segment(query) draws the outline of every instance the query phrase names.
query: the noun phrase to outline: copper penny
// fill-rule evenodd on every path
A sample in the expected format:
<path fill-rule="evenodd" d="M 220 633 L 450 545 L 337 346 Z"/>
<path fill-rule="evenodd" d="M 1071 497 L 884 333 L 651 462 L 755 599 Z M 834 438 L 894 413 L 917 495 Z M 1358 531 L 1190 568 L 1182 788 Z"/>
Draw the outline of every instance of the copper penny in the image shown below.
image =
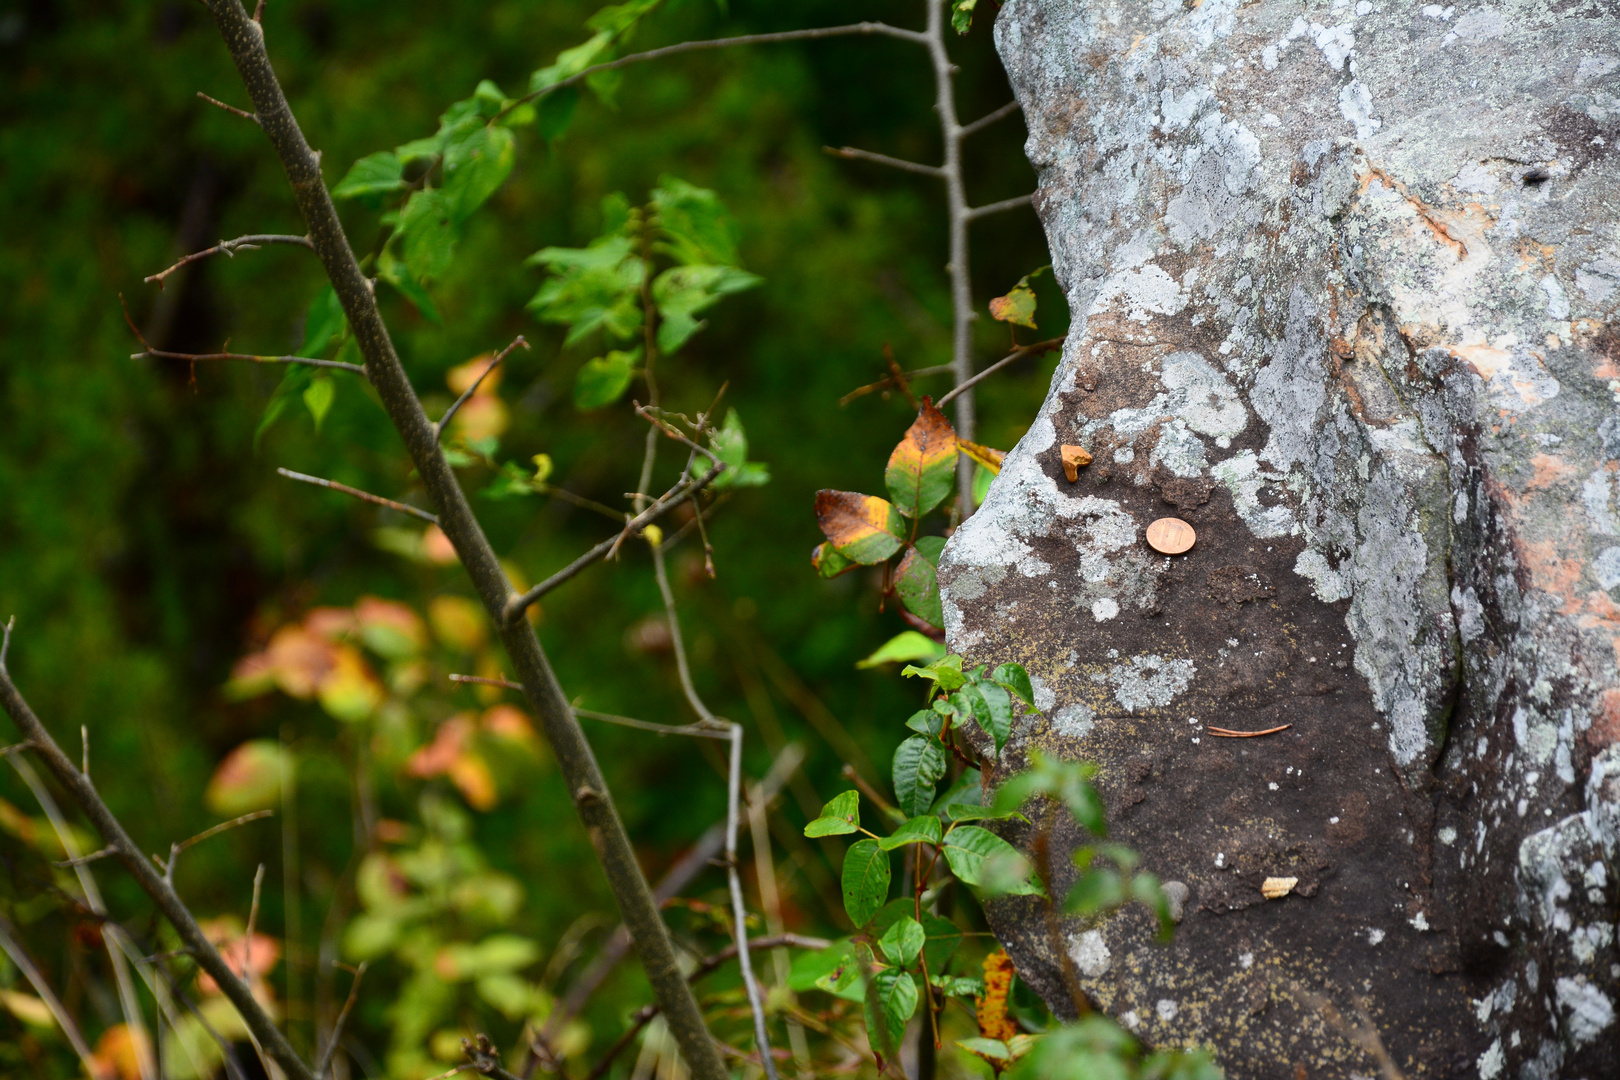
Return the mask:
<path fill-rule="evenodd" d="M 1167 517 L 1156 520 L 1147 527 L 1146 538 L 1149 545 L 1158 552 L 1169 555 L 1181 554 L 1192 548 L 1196 540 L 1196 533 L 1188 523 L 1176 518 Z"/>

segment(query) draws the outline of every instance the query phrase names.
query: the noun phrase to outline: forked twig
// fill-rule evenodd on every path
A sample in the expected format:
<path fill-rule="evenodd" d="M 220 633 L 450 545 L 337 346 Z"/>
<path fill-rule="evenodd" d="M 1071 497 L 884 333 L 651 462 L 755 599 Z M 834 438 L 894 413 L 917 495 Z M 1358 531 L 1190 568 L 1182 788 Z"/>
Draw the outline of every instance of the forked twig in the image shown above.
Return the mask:
<path fill-rule="evenodd" d="M 313 246 L 307 236 L 275 234 L 253 234 L 239 237 L 232 240 L 223 240 L 217 245 L 186 255 L 166 269 L 142 279 L 147 283 L 157 283 L 162 289 L 166 278 L 184 267 L 217 254 L 224 254 L 232 258 L 237 251 L 256 250 L 264 245 L 273 244 L 297 245 L 313 251 Z"/>
<path fill-rule="evenodd" d="M 346 371 L 364 376 L 366 372 L 363 366 L 340 361 L 287 355 L 274 356 L 223 351 L 212 353 L 184 353 L 152 348 L 133 322 L 122 293 L 120 299 L 126 324 L 143 347 L 141 352 L 130 354 L 131 359 L 149 358 L 179 360 L 188 363 L 237 360 L 261 364 L 284 365 L 300 365 Z"/>

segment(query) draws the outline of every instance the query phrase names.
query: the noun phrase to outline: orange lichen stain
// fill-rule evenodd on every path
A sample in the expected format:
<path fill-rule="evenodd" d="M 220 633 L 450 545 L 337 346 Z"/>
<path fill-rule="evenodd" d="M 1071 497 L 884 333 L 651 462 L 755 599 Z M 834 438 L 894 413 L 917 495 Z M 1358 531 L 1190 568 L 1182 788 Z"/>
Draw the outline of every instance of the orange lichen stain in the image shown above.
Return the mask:
<path fill-rule="evenodd" d="M 1565 599 L 1563 614 L 1573 614 L 1580 609 L 1581 603 L 1577 592 L 1585 567 L 1581 560 L 1563 557 L 1555 540 L 1523 544 L 1521 549 L 1522 563 L 1529 571 L 1533 587 Z"/>
<path fill-rule="evenodd" d="M 1522 272 L 1531 271 L 1541 273 L 1550 273 L 1555 269 L 1557 258 L 1555 249 L 1552 245 L 1539 244 L 1527 237 L 1521 237 L 1515 247 L 1519 262 L 1518 269 Z"/>
<path fill-rule="evenodd" d="M 1574 476 L 1576 469 L 1556 454 L 1535 454 L 1531 459 L 1533 471 L 1532 477 L 1525 486 L 1526 491 L 1547 490 Z"/>
<path fill-rule="evenodd" d="M 1620 741 L 1620 688 L 1609 688 L 1602 693 L 1592 724 L 1585 737 L 1594 754 L 1606 747 Z"/>
<path fill-rule="evenodd" d="M 980 1033 L 985 1038 L 1007 1041 L 1019 1034 L 1018 1026 L 1008 1015 L 1009 997 L 1015 970 L 1013 963 L 1005 950 L 999 949 L 986 956 L 983 965 L 985 995 L 976 1000 L 976 1015 Z"/>
<path fill-rule="evenodd" d="M 1379 166 L 1369 166 L 1368 171 L 1361 179 L 1359 193 L 1364 194 L 1370 186 L 1372 180 L 1376 178 L 1404 199 L 1440 241 L 1453 248 L 1460 261 L 1468 256 L 1467 248 L 1463 241 L 1452 232 L 1452 224 L 1444 220 L 1440 212 L 1409 192 L 1405 184 L 1395 179 Z"/>

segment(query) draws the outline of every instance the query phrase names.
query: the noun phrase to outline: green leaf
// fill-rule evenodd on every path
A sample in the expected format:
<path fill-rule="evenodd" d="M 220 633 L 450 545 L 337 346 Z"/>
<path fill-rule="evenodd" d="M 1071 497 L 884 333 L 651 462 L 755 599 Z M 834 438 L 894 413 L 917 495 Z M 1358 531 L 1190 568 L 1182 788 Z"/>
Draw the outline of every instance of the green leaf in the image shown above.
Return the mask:
<path fill-rule="evenodd" d="M 931 626 L 941 627 L 944 623 L 941 598 L 938 587 L 935 567 L 913 547 L 908 547 L 894 574 L 894 587 L 906 609 Z"/>
<path fill-rule="evenodd" d="M 452 142 L 447 148 L 444 161 L 443 195 L 452 216 L 457 223 L 464 221 L 495 193 L 510 173 L 515 162 L 514 135 L 510 129 L 498 126 L 479 126 L 469 137 Z"/>
<path fill-rule="evenodd" d="M 804 834 L 809 837 L 848 834 L 859 830 L 859 792 L 853 789 L 841 793 L 824 805 L 820 816 L 805 827 Z"/>
<path fill-rule="evenodd" d="M 982 789 L 982 775 L 978 769 L 965 769 L 962 773 L 936 801 L 930 809 L 932 813 L 949 813 L 951 806 L 976 806 L 980 804 Z"/>
<path fill-rule="evenodd" d="M 312 381 L 314 369 L 301 365 L 290 365 L 267 405 L 255 432 L 253 443 L 256 453 L 263 435 L 293 401 L 297 400 Z"/>
<path fill-rule="evenodd" d="M 659 187 L 653 191 L 651 199 L 664 240 L 656 248 L 684 265 L 702 265 L 733 267 L 737 266 L 736 230 L 725 207 L 715 193 L 670 176 L 660 177 Z"/>
<path fill-rule="evenodd" d="M 1016 809 L 1035 796 L 1043 795 L 1056 799 L 1069 810 L 1077 822 L 1099 837 L 1107 835 L 1106 814 L 1100 797 L 1090 780 L 1097 770 L 1092 763 L 1064 761 L 1050 757 L 1033 749 L 1030 754 L 1031 768 L 1010 778 L 997 791 L 995 802 L 996 808 L 1005 810 Z"/>
<path fill-rule="evenodd" d="M 829 580 L 855 569 L 860 565 L 842 554 L 828 542 L 823 542 L 812 549 L 811 562 L 819 577 Z"/>
<path fill-rule="evenodd" d="M 937 990 L 944 995 L 968 999 L 982 997 L 985 991 L 983 981 L 979 979 L 953 976 L 935 976 L 931 981 Z"/>
<path fill-rule="evenodd" d="M 314 421 L 315 429 L 319 431 L 335 397 L 335 381 L 324 371 L 314 376 L 309 386 L 304 390 L 302 398 Z"/>
<path fill-rule="evenodd" d="M 957 1046 L 982 1058 L 994 1061 L 1011 1061 L 1011 1053 L 1006 1043 L 1000 1040 L 978 1037 L 955 1041 Z"/>
<path fill-rule="evenodd" d="M 940 691 L 949 693 L 965 684 L 966 679 L 961 670 L 962 657 L 955 654 L 949 654 L 920 668 L 910 664 L 901 671 L 902 676 L 924 678 L 934 682 Z"/>
<path fill-rule="evenodd" d="M 909 815 L 916 816 L 927 814 L 938 782 L 944 775 L 947 763 L 944 750 L 935 740 L 919 735 L 913 735 L 902 742 L 895 752 L 893 759 L 893 782 L 900 808 Z"/>
<path fill-rule="evenodd" d="M 952 0 L 951 9 L 951 18 L 952 28 L 960 35 L 964 35 L 970 30 L 973 13 L 976 6 L 977 0 Z"/>
<path fill-rule="evenodd" d="M 915 1011 L 920 996 L 914 978 L 899 968 L 891 967 L 874 973 L 866 997 L 869 1038 L 883 1048 L 886 1058 L 897 1058 L 907 1023 Z"/>
<path fill-rule="evenodd" d="M 1036 295 L 1027 284 L 1027 279 L 1021 279 L 1019 283 L 1004 296 L 993 298 L 989 303 L 989 309 L 993 319 L 1032 329 L 1037 328 L 1034 318 L 1036 307 Z"/>
<path fill-rule="evenodd" d="M 392 151 L 380 151 L 363 157 L 354 163 L 342 179 L 331 191 L 333 199 L 343 199 L 374 195 L 400 190 L 406 186 L 403 177 L 403 161 Z"/>
<path fill-rule="evenodd" d="M 882 906 L 887 896 L 891 879 L 891 871 L 888 854 L 882 850 L 876 840 L 864 839 L 853 844 L 846 854 L 842 872 L 842 893 L 846 911 L 855 926 L 864 926 Z"/>
<path fill-rule="evenodd" d="M 1006 689 L 992 682 L 981 682 L 973 689 L 986 708 L 985 715 L 978 720 L 993 737 L 998 755 L 1009 737 L 1013 716 L 1012 697 Z M 975 702 L 975 716 L 979 717 L 978 702 Z"/>
<path fill-rule="evenodd" d="M 955 433 L 949 422 L 928 398 L 924 398 L 918 416 L 891 454 L 885 471 L 885 484 L 896 507 L 907 517 L 915 518 L 939 505 L 953 490 L 958 453 Z"/>
<path fill-rule="evenodd" d="M 860 966 L 849 938 L 836 941 L 820 951 L 798 953 L 792 964 L 787 985 L 797 992 L 819 989 L 858 1001 L 864 996 L 864 988 L 860 988 Z M 853 994 L 845 993 L 855 986 Z"/>
<path fill-rule="evenodd" d="M 935 816 L 924 814 L 923 816 L 913 817 L 898 828 L 889 836 L 880 840 L 879 845 L 886 852 L 910 843 L 939 844 L 942 829 L 939 819 Z"/>
<path fill-rule="evenodd" d="M 976 464 L 972 485 L 972 494 L 975 507 L 981 506 L 987 497 L 989 489 L 997 474 L 981 464 Z"/>
<path fill-rule="evenodd" d="M 546 266 L 551 275 L 526 306 L 545 322 L 571 324 L 564 345 L 571 345 L 598 328 L 621 341 L 640 332 L 642 317 L 638 301 L 645 268 L 628 237 L 609 234 L 583 249 L 547 247 L 529 258 L 528 263 Z"/>
<path fill-rule="evenodd" d="M 404 263 L 397 260 L 388 248 L 384 248 L 378 258 L 378 272 L 381 279 L 387 282 L 419 311 L 422 316 L 435 325 L 442 325 L 442 318 L 427 291 L 411 274 Z"/>
<path fill-rule="evenodd" d="M 971 886 L 989 885 L 987 871 L 994 871 L 998 862 L 1007 865 L 1023 858 L 1017 850 L 1000 837 L 979 826 L 956 826 L 945 835 L 944 853 L 948 863 L 958 879 Z M 1010 887 L 1007 882 L 997 882 L 999 892 L 1018 895 L 1026 894 L 1037 895 L 1043 891 L 1038 884 L 1027 879 Z"/>
<path fill-rule="evenodd" d="M 925 737 L 933 739 L 938 737 L 943 727 L 943 718 L 937 710 L 928 709 L 915 712 L 906 720 L 906 727 Z"/>
<path fill-rule="evenodd" d="M 914 544 L 917 551 L 937 570 L 941 555 L 946 542 L 946 538 L 939 536 L 922 536 L 917 538 Z"/>
<path fill-rule="evenodd" d="M 296 355 L 308 358 L 319 358 L 334 340 L 345 331 L 345 317 L 341 304 L 331 286 L 327 284 L 318 291 L 304 318 L 303 340 Z"/>
<path fill-rule="evenodd" d="M 891 964 L 901 968 L 908 968 L 915 964 L 922 951 L 927 936 L 921 924 L 914 917 L 906 916 L 892 924 L 879 941 L 880 948 Z M 937 826 L 937 819 L 928 819 L 934 821 Z"/>
<path fill-rule="evenodd" d="M 451 206 L 442 191 L 435 189 L 415 191 L 402 209 L 398 228 L 401 239 L 402 255 L 407 269 L 417 279 L 437 279 L 448 269 L 453 257 L 457 233 Z"/>
<path fill-rule="evenodd" d="M 1033 688 L 1029 677 L 1022 665 L 1015 663 L 1008 663 L 997 666 L 991 673 L 991 680 L 1004 686 L 1030 705 L 1034 706 Z"/>
<path fill-rule="evenodd" d="M 1006 1075 L 1009 1080 L 1132 1080 L 1137 1076 L 1162 1075 L 1139 1073 L 1135 1065 L 1141 1050 L 1133 1038 L 1109 1018 L 1094 1014 L 1042 1036 Z M 1196 1074 L 1199 1080 L 1214 1080 L 1207 1074 Z"/>
<path fill-rule="evenodd" d="M 499 500 L 536 494 L 535 480 L 520 466 L 514 462 L 504 462 L 494 480 L 478 493 L 483 497 Z"/>
<path fill-rule="evenodd" d="M 540 99 L 536 109 L 537 129 L 542 138 L 549 142 L 555 141 L 565 133 L 573 118 L 580 97 L 577 88 L 570 86 L 553 92 Z"/>
<path fill-rule="evenodd" d="M 728 409 L 723 426 L 710 434 L 710 448 L 727 467 L 711 484 L 715 490 L 740 487 L 760 486 L 770 481 L 769 467 L 762 463 L 747 461 L 748 441 L 739 415 L 734 408 Z"/>
<path fill-rule="evenodd" d="M 638 347 L 629 351 L 611 351 L 607 355 L 587 361 L 577 373 L 574 388 L 574 402 L 577 410 L 588 411 L 613 404 L 626 392 L 632 379 L 635 367 L 641 357 L 641 351 Z"/>
<path fill-rule="evenodd" d="M 728 295 L 754 288 L 763 282 L 763 278 L 732 267 L 717 265 L 682 265 L 665 271 L 653 281 L 652 293 L 660 318 L 657 334 L 657 346 L 666 354 L 674 352 L 702 327 L 695 316 Z"/>
<path fill-rule="evenodd" d="M 855 667 L 874 667 L 881 664 L 895 664 L 902 661 L 935 661 L 944 655 L 944 646 L 918 630 L 903 630 L 876 648 L 876 652 L 861 661 L 855 661 Z"/>

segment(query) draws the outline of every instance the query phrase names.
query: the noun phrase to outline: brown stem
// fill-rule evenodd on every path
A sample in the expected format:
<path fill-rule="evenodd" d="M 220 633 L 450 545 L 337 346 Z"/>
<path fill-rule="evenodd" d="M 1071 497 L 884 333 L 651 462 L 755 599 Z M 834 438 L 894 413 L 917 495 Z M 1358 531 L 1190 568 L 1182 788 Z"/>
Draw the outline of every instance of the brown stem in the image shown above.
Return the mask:
<path fill-rule="evenodd" d="M 217 254 L 224 254 L 231 257 L 239 250 L 256 250 L 265 244 L 283 244 L 301 246 L 309 250 L 313 247 L 307 237 L 275 234 L 254 234 L 239 237 L 185 256 L 166 269 L 143 279 L 146 283 L 157 283 L 161 289 L 166 278 L 184 267 Z"/>

